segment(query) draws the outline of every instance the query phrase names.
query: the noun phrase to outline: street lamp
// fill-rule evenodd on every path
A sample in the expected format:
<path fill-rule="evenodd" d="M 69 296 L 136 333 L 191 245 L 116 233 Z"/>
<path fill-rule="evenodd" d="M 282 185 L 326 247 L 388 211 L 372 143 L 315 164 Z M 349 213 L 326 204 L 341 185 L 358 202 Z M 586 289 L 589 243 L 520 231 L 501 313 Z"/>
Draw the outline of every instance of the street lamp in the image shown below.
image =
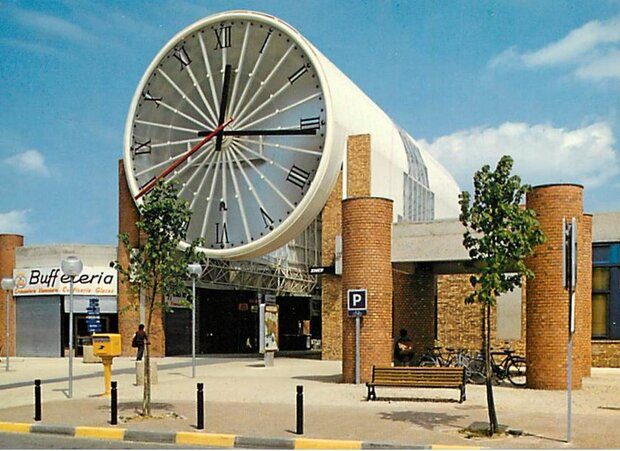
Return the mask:
<path fill-rule="evenodd" d="M 192 263 L 188 265 L 188 271 L 192 280 L 192 378 L 195 378 L 196 372 L 196 348 L 195 344 L 196 326 L 196 279 L 202 275 L 203 267 L 198 263 Z"/>
<path fill-rule="evenodd" d="M 73 286 L 75 277 L 79 275 L 82 271 L 83 267 L 82 261 L 76 256 L 69 256 L 61 261 L 61 266 L 62 272 L 70 277 L 70 292 L 69 325 L 69 374 L 68 397 L 72 399 L 73 387 L 73 293 L 74 289 Z"/>
<path fill-rule="evenodd" d="M 7 278 L 2 278 L 1 285 L 2 289 L 6 291 L 6 327 L 5 325 L 6 336 L 5 344 L 6 350 L 6 359 L 5 366 L 7 373 L 9 370 L 9 360 L 10 338 L 10 323 L 9 319 L 10 315 L 10 308 L 9 304 L 10 300 L 10 296 L 9 292 L 13 290 L 15 286 L 15 282 L 13 278 Z"/>

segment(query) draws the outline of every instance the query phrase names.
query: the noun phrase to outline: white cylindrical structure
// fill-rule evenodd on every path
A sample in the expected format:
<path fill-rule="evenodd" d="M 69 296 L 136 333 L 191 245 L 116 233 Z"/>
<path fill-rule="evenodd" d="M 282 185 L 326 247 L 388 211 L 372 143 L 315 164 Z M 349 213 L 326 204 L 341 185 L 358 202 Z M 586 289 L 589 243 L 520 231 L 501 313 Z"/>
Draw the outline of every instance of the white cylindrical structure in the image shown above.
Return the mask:
<path fill-rule="evenodd" d="M 370 196 L 393 200 L 393 220 L 422 221 L 459 216 L 458 196 L 460 189 L 450 174 L 406 132 L 395 124 L 393 120 L 303 36 L 291 26 L 274 16 L 252 11 L 227 11 L 210 16 L 195 22 L 178 33 L 163 47 L 144 74 L 134 95 L 125 127 L 125 170 L 130 191 L 136 197 L 141 188 L 133 172 L 139 174 L 150 171 L 149 167 L 136 171 L 133 165 L 134 157 L 132 153 L 136 109 L 145 99 L 159 101 L 148 93 L 149 79 L 158 69 L 161 61 L 197 34 L 223 23 L 254 21 L 287 37 L 291 42 L 291 49 L 299 47 L 308 60 L 307 66 L 316 72 L 317 86 L 325 103 L 320 116 L 324 125 L 324 145 L 320 153 L 320 162 L 303 198 L 291 206 L 281 224 L 257 238 L 251 237 L 244 244 L 218 249 L 198 248 L 213 258 L 244 259 L 260 256 L 278 249 L 303 232 L 320 213 L 333 189 L 344 163 L 343 191 L 346 197 L 346 146 L 349 135 L 371 134 L 370 169 Z M 184 94 L 181 104 L 193 109 L 197 104 L 189 104 Z M 159 130 L 166 125 L 145 121 Z M 169 163 L 164 160 L 152 167 L 159 167 Z M 276 92 L 286 92 L 287 84 Z M 190 245 L 182 241 L 181 247 L 185 249 Z M 141 203 L 143 198 L 139 197 L 136 202 Z M 219 237 L 219 228 L 214 233 Z M 202 237 L 206 233 L 203 226 Z"/>

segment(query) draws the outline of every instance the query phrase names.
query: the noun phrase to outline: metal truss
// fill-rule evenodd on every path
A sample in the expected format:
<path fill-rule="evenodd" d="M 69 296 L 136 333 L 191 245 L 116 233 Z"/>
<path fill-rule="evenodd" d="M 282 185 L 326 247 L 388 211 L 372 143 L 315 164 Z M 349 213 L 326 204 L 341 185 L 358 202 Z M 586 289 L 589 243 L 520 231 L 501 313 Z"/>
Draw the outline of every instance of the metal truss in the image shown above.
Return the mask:
<path fill-rule="evenodd" d="M 224 288 L 256 291 L 278 295 L 309 295 L 313 293 L 318 283 L 317 276 L 309 275 L 309 266 L 320 265 L 321 253 L 321 224 L 319 216 L 303 233 L 283 247 L 258 259 L 245 261 L 233 261 L 214 259 L 208 259 L 199 282 L 200 286 L 215 288 Z"/>

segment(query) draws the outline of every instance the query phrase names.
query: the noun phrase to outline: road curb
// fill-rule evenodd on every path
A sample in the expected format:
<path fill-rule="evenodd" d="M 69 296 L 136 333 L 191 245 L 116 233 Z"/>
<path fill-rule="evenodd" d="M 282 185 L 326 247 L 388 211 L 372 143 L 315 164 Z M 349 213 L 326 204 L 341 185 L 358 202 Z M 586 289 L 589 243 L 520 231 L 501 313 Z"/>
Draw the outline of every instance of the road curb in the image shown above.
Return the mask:
<path fill-rule="evenodd" d="M 169 432 L 138 430 L 110 427 L 67 426 L 65 425 L 0 422 L 0 432 L 52 434 L 82 438 L 136 442 L 159 443 L 169 443 L 210 446 L 220 448 L 273 449 L 442 449 L 484 449 L 476 446 L 461 446 L 432 444 L 424 445 L 411 445 L 351 440 L 337 440 L 306 438 L 272 438 L 200 432 Z"/>

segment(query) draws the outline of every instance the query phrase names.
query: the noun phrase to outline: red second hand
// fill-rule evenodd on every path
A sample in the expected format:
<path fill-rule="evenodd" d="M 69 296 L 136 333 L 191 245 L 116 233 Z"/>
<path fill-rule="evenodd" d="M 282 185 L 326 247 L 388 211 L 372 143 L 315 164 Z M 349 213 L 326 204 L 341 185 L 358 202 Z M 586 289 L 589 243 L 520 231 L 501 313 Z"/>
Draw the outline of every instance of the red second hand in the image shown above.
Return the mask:
<path fill-rule="evenodd" d="M 165 177 L 185 161 L 193 154 L 199 150 L 204 144 L 215 136 L 234 120 L 231 116 L 229 120 L 223 123 L 215 129 L 207 136 L 186 153 L 185 155 L 176 161 L 159 175 L 139 191 L 133 198 L 138 199 L 151 190 L 159 180 Z"/>

